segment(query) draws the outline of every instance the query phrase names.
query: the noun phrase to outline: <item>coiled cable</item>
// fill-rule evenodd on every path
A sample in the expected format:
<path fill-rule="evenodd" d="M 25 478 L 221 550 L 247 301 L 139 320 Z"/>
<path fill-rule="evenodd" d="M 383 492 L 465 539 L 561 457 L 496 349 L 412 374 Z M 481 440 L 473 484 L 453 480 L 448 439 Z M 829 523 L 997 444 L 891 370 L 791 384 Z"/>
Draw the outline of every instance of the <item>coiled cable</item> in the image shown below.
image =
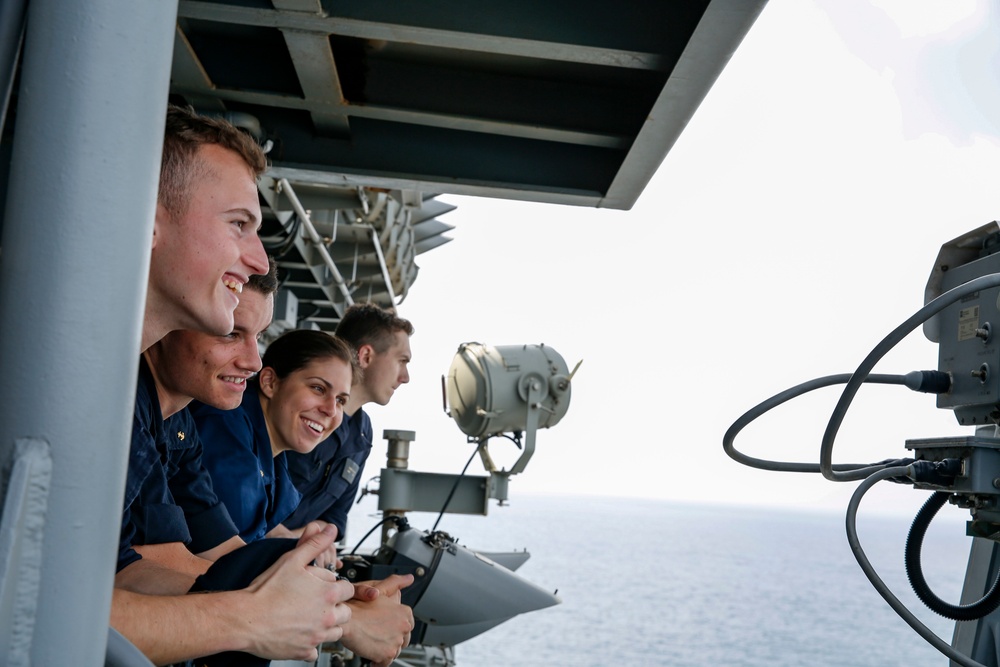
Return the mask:
<path fill-rule="evenodd" d="M 973 603 L 958 605 L 951 604 L 943 600 L 933 593 L 923 574 L 920 558 L 923 539 L 932 519 L 947 502 L 951 494 L 946 492 L 935 492 L 928 499 L 915 516 L 906 542 L 904 560 L 907 576 L 916 595 L 929 609 L 942 616 L 954 621 L 971 621 L 984 617 L 1000 606 L 1000 572 L 988 592 L 979 600 Z"/>
<path fill-rule="evenodd" d="M 849 503 L 846 518 L 846 529 L 849 543 L 857 561 L 872 585 L 895 612 L 925 640 L 954 662 L 965 667 L 986 667 L 986 666 L 958 652 L 923 624 L 891 591 L 878 575 L 869 561 L 860 544 L 857 532 L 857 512 L 861 501 L 866 492 L 879 481 L 893 477 L 912 476 L 912 466 L 892 466 L 870 475 L 862 481 L 854 492 Z"/>

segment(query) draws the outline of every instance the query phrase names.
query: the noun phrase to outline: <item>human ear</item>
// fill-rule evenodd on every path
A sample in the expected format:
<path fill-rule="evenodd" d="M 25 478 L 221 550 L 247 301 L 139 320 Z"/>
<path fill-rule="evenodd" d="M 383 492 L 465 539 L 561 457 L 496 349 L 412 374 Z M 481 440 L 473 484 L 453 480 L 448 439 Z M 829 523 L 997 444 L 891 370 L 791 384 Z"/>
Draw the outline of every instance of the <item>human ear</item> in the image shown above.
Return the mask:
<path fill-rule="evenodd" d="M 278 382 L 278 378 L 273 368 L 269 367 L 265 367 L 259 372 L 258 381 L 260 391 L 269 399 L 273 398 L 276 386 Z"/>
<path fill-rule="evenodd" d="M 374 349 L 370 344 L 363 344 L 358 350 L 357 355 L 359 364 L 362 369 L 366 368 L 371 362 L 375 354 Z"/>
<path fill-rule="evenodd" d="M 152 248 L 156 248 L 158 237 L 162 236 L 162 231 L 161 227 L 166 221 L 169 216 L 163 204 L 157 203 L 154 219 Z"/>

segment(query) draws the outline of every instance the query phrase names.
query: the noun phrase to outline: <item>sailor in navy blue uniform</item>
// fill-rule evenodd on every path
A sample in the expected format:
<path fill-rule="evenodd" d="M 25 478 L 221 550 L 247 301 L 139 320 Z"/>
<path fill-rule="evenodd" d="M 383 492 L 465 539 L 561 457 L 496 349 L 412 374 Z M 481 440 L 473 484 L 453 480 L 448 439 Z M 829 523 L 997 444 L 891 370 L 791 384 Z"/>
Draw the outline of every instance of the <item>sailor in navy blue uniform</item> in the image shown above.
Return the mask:
<path fill-rule="evenodd" d="M 398 387 L 409 381 L 407 366 L 411 357 L 409 341 L 414 329 L 409 321 L 399 317 L 393 311 L 371 303 L 351 305 L 345 312 L 335 334 L 352 346 L 362 372 L 352 388 L 342 424 L 331 436 L 309 453 L 288 452 L 288 469 L 296 486 L 302 494 L 302 501 L 281 528 L 293 536 L 304 524 L 317 519 L 336 525 L 341 539 L 346 531 L 347 514 L 354 501 L 367 458 L 372 448 L 372 425 L 362 406 L 371 403 L 386 405 Z"/>
<path fill-rule="evenodd" d="M 370 418 L 361 408 L 352 415 L 345 417 L 334 433 L 308 454 L 288 453 L 287 458 L 288 471 L 302 496 L 297 508 L 284 520 L 285 526 L 295 529 L 317 519 L 336 525 L 339 535 L 343 536 L 346 532 L 347 516 L 356 496 L 367 459 L 371 451 L 373 434 Z"/>
<path fill-rule="evenodd" d="M 204 449 L 204 463 L 210 474 L 215 491 L 224 502 L 237 527 L 240 537 L 247 543 L 263 539 L 269 531 L 282 522 L 296 507 L 301 497 L 290 479 L 284 454 L 273 455 L 267 431 L 267 426 L 256 389 L 252 384 L 248 389 L 239 408 L 232 410 L 220 410 L 195 401 L 189 408 L 204 442 L 209 444 Z"/>

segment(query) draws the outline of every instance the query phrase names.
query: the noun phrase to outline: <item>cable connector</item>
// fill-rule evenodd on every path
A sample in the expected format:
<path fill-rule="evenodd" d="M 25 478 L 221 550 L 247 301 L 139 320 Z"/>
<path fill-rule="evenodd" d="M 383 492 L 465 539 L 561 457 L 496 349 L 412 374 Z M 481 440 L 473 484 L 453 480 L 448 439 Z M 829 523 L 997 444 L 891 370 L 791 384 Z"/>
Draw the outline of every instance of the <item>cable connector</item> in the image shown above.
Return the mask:
<path fill-rule="evenodd" d="M 949 486 L 962 470 L 962 460 L 957 458 L 950 458 L 939 461 L 917 460 L 910 458 L 903 458 L 899 459 L 887 459 L 878 463 L 884 468 L 895 467 L 907 467 L 907 474 L 886 478 L 890 482 L 905 484 L 920 483 L 938 486 Z"/>
<path fill-rule="evenodd" d="M 962 471 L 962 460 L 957 458 L 949 458 L 938 461 L 919 460 L 912 463 L 909 467 L 912 472 L 907 475 L 916 483 L 921 483 L 939 486 L 949 486 Z"/>
<path fill-rule="evenodd" d="M 410 525 L 407 519 L 403 516 L 394 515 L 390 515 L 387 519 L 393 522 L 396 527 L 398 532 L 402 532 L 410 529 Z"/>
<path fill-rule="evenodd" d="M 950 373 L 935 370 L 933 371 L 913 371 L 905 375 L 905 386 L 912 390 L 927 393 L 940 394 L 950 392 L 952 382 Z"/>

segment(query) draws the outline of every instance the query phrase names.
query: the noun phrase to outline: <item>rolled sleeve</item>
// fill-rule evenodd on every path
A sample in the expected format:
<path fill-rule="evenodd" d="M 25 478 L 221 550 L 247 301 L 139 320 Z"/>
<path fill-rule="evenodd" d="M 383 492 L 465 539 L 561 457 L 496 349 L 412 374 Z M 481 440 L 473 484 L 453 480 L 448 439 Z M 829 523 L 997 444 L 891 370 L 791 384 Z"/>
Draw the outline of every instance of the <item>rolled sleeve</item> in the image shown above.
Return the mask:
<path fill-rule="evenodd" d="M 133 542 L 135 530 L 131 520 L 130 510 L 126 510 L 123 514 L 116 568 L 116 572 L 119 572 L 129 565 L 141 559 L 141 557 L 133 548 Z"/>
<path fill-rule="evenodd" d="M 181 508 L 174 504 L 168 503 L 153 503 L 141 505 L 142 518 L 136 520 L 143 525 L 143 535 L 140 544 L 163 544 L 176 542 L 185 543 L 191 542 L 191 537 L 184 514 Z"/>
<path fill-rule="evenodd" d="M 188 547 L 193 553 L 198 554 L 213 548 L 239 534 L 238 529 L 224 504 L 220 502 L 217 504 L 199 513 L 187 516 L 187 523 L 190 531 L 191 541 Z"/>

